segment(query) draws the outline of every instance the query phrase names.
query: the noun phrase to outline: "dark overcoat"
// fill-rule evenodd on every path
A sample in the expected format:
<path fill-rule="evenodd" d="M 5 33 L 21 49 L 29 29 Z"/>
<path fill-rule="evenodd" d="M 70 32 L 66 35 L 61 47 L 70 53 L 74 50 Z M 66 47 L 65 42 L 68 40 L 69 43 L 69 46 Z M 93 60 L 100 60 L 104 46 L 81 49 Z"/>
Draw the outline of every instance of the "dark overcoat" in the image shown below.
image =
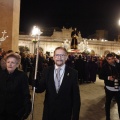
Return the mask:
<path fill-rule="evenodd" d="M 39 92 L 42 92 L 46 90 L 44 103 L 43 120 L 79 120 L 80 104 L 80 95 L 78 81 L 78 76 L 77 71 L 67 66 L 65 67 L 65 71 L 62 83 L 58 93 L 56 93 L 56 90 L 54 80 L 54 66 L 50 66 L 52 67 L 49 67 L 43 72 L 43 76 L 39 83 Z"/>
<path fill-rule="evenodd" d="M 25 117 L 27 118 L 31 110 L 31 102 L 30 98 L 31 98 L 29 90 L 28 81 L 28 79 L 25 73 L 16 69 L 13 73 L 10 74 L 6 71 L 8 70 L 4 70 L 0 71 L 0 115 L 5 112 L 6 113 L 10 115 L 14 115 L 18 117 L 20 119 L 25 115 L 26 115 Z"/>

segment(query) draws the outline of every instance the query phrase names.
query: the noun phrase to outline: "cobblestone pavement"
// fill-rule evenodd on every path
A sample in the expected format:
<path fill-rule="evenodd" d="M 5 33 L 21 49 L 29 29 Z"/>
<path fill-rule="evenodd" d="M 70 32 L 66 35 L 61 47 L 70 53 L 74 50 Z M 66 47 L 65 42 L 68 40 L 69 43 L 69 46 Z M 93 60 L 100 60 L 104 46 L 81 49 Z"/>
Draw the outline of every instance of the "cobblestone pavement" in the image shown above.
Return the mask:
<path fill-rule="evenodd" d="M 105 120 L 105 114 L 104 105 L 105 99 L 104 84 L 103 80 L 99 80 L 98 77 L 96 83 L 85 83 L 80 85 L 81 101 L 80 119 L 81 120 Z M 34 111 L 34 117 L 33 115 L 34 120 L 42 120 L 43 105 L 44 97 L 44 93 L 41 94 L 37 93 L 35 94 Z M 118 115 L 117 104 L 114 102 L 112 102 L 111 107 L 111 120 L 120 120 L 118 119 Z M 32 120 L 30 118 L 32 117 L 29 117 L 28 120 Z M 31 89 L 31 93 L 32 95 L 32 91 Z"/>

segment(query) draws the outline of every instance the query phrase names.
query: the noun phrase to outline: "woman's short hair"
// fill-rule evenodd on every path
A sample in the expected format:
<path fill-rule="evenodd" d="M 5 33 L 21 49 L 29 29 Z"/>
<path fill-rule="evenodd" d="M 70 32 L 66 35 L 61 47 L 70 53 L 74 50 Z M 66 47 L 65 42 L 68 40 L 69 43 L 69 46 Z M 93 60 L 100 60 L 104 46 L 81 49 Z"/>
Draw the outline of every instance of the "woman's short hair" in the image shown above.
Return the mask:
<path fill-rule="evenodd" d="M 21 62 L 21 56 L 17 53 L 12 52 L 8 54 L 7 53 L 5 60 L 6 60 L 11 57 L 15 58 L 17 61 L 19 65 Z"/>

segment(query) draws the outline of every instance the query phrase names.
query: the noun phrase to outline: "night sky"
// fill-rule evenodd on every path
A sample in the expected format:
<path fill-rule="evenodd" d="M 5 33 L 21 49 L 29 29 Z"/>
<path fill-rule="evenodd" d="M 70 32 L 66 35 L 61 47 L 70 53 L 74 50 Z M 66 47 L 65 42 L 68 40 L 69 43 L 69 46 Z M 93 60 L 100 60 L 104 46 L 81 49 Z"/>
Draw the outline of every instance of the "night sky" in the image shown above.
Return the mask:
<path fill-rule="evenodd" d="M 68 0 L 70 1 L 66 0 L 21 0 L 20 22 L 20 32 L 29 33 L 34 25 L 36 25 L 40 27 L 44 31 L 45 29 L 57 27 L 62 28 L 63 26 L 67 28 L 71 28 L 70 27 L 74 28 L 76 27 L 81 33 L 82 37 L 87 37 L 90 35 L 95 33 L 95 31 L 99 29 L 99 30 L 104 29 L 108 31 L 109 33 L 109 39 L 114 39 L 114 37 L 116 37 L 120 28 L 120 26 L 118 26 L 118 21 L 120 17 L 120 0 Z"/>

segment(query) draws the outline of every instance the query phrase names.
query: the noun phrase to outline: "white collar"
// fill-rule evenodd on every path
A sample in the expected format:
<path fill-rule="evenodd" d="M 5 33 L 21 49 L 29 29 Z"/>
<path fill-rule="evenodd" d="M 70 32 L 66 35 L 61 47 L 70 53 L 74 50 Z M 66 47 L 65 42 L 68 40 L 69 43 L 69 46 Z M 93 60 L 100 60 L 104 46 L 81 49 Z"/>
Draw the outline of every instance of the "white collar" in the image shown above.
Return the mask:
<path fill-rule="evenodd" d="M 60 65 L 61 70 L 64 70 L 65 68 L 65 64 L 61 66 Z M 55 69 L 58 69 L 59 67 L 59 65 L 58 67 L 55 63 Z"/>

